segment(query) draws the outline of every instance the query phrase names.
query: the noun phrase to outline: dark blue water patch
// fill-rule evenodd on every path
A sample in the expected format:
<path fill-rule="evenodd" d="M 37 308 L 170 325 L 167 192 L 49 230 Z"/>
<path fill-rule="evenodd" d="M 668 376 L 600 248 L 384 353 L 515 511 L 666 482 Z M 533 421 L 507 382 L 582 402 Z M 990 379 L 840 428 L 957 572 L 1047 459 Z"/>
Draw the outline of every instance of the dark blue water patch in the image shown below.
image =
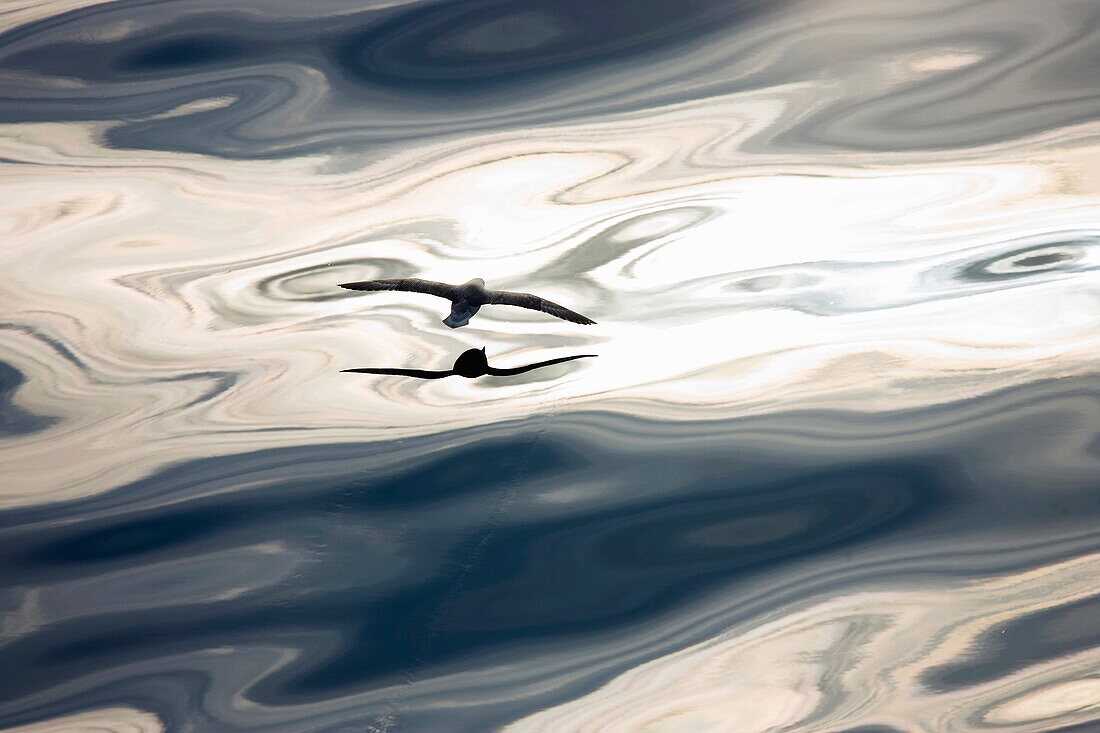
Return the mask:
<path fill-rule="evenodd" d="M 17 392 L 26 380 L 22 372 L 6 362 L 0 361 L 0 438 L 28 435 L 46 429 L 58 421 L 57 417 L 35 414 L 16 405 L 14 399 Z"/>
<path fill-rule="evenodd" d="M 471 2 L 416 3 L 355 13 L 285 18 L 252 6 L 214 11 L 186 2 L 152 6 L 144 2 L 122 2 L 67 13 L 0 33 L 0 65 L 26 73 L 21 82 L 27 88 L 0 94 L 0 122 L 83 120 L 117 120 L 106 134 L 111 146 L 194 151 L 237 157 L 261 157 L 299 152 L 342 143 L 331 135 L 353 138 L 366 133 L 390 140 L 429 134 L 440 134 L 437 122 L 456 116 L 507 114 L 518 99 L 551 92 L 549 87 L 623 61 L 634 61 L 642 68 L 653 53 L 697 42 L 775 8 L 776 3 L 759 0 L 691 0 L 670 13 L 666 4 L 652 0 L 624 5 L 562 0 L 475 0 Z M 303 88 L 324 75 L 327 106 L 312 109 L 307 121 L 289 126 L 282 112 L 296 97 L 313 98 L 315 91 Z M 162 118 L 157 116 L 186 104 L 216 97 L 235 100 L 225 107 Z M 34 79 L 80 79 L 82 86 L 57 95 L 48 81 L 36 89 Z M 117 29 L 134 23 L 141 31 L 117 38 Z"/>
<path fill-rule="evenodd" d="M 304 59 L 316 54 L 317 31 L 308 25 L 300 27 L 304 34 L 295 34 L 291 27 L 265 22 L 254 15 L 198 13 L 188 14 L 162 7 L 150 14 L 150 7 L 139 5 L 128 16 L 120 3 L 100 13 L 77 12 L 28 25 L 0 34 L 0 58 L 10 67 L 33 73 L 81 80 L 88 83 L 109 85 L 161 79 L 187 84 L 186 76 L 207 71 L 211 67 L 237 69 L 276 60 Z M 98 34 L 114 35 L 111 26 L 135 20 L 148 24 L 138 33 L 108 40 L 96 40 Z M 75 36 L 59 31 L 70 25 L 80 31 Z"/>
<path fill-rule="evenodd" d="M 600 111 L 632 111 L 650 102 L 665 105 L 702 94 L 725 94 L 712 84 L 684 85 L 680 79 L 645 85 L 647 91 L 627 90 L 656 74 L 683 48 L 722 41 L 722 33 L 793 4 L 797 0 L 694 0 L 682 9 L 647 0 L 645 8 L 564 0 L 527 0 L 419 3 L 355 13 L 309 14 L 309 7 L 298 7 L 286 18 L 277 7 L 212 10 L 195 2 L 154 3 L 130 0 L 65 13 L 0 34 L 0 66 L 20 70 L 19 85 L 0 89 L 0 122 L 110 120 L 104 138 L 110 146 L 126 149 L 184 151 L 247 159 L 354 149 L 376 156 L 392 145 L 466 131 L 489 131 L 585 117 Z M 602 91 L 574 95 L 574 81 L 592 90 L 594 77 L 611 79 Z M 222 101 L 218 109 L 178 108 L 213 98 Z M 52 77 L 81 80 L 59 93 Z M 754 86 L 740 77 L 730 82 L 739 89 Z M 140 30 L 118 37 L 129 24 Z M 517 108 L 538 107 L 516 118 Z M 317 102 L 321 84 L 324 103 Z"/>
<path fill-rule="evenodd" d="M 672 13 L 664 0 L 640 0 L 629 3 L 594 3 L 587 0 L 475 0 L 456 2 L 449 1 L 411 6 L 382 23 L 350 35 L 339 43 L 334 58 L 339 69 L 362 83 L 388 85 L 403 89 L 417 88 L 440 93 L 472 93 L 499 84 L 522 85 L 546 74 L 583 71 L 601 63 L 629 60 L 660 49 L 701 40 L 714 33 L 756 17 L 773 5 L 759 0 L 683 0 Z"/>
<path fill-rule="evenodd" d="M 77 566 L 123 560 L 136 557 L 152 558 L 158 553 L 203 540 L 217 534 L 220 529 L 242 522 L 245 518 L 241 507 L 223 506 L 208 508 L 200 508 L 106 523 L 102 526 L 93 525 L 78 533 L 70 534 L 68 530 L 55 539 L 47 537 L 44 543 L 31 543 L 24 551 L 12 550 L 15 564 L 29 569 Z"/>
<path fill-rule="evenodd" d="M 163 70 L 186 69 L 210 64 L 225 63 L 237 58 L 248 56 L 248 45 L 238 38 L 194 35 L 185 38 L 167 40 L 134 52 L 128 57 L 119 61 L 119 70 Z"/>
<path fill-rule="evenodd" d="M 659 0 L 606 5 L 574 0 L 450 0 L 436 3 L 417 3 L 364 12 L 288 20 L 248 7 L 245 13 L 227 5 L 221 12 L 193 9 L 183 2 L 151 11 L 146 3 L 115 3 L 99 12 L 76 11 L 0 34 L 0 58 L 10 67 L 39 74 L 110 83 L 198 71 L 210 66 L 241 69 L 267 63 L 306 63 L 319 69 L 326 60 L 350 80 L 367 87 L 395 85 L 403 94 L 423 90 L 466 93 L 505 81 L 524 83 L 533 75 L 585 69 L 601 63 L 626 60 L 662 48 L 692 42 L 772 10 L 776 4 L 759 0 L 684 0 L 673 13 Z M 113 35 L 113 27 L 128 20 L 141 20 L 141 32 L 110 40 L 81 40 Z"/>
<path fill-rule="evenodd" d="M 1005 479 L 980 460 L 1007 435 L 1037 429 L 1034 417 L 1063 402 L 1083 409 L 1096 392 L 1086 383 L 1059 382 L 889 420 L 879 433 L 902 436 L 872 459 L 838 460 L 818 452 L 760 450 L 764 436 L 796 442 L 813 431 L 848 436 L 862 422 L 866 434 L 882 417 L 809 414 L 777 419 L 666 423 L 595 414 L 526 421 L 388 443 L 301 446 L 184 463 L 106 495 L 46 508 L 35 507 L 0 513 L 0 594 L 12 619 L 19 618 L 21 593 L 34 588 L 39 600 L 34 621 L 0 648 L 0 669 L 19 669 L 0 685 L 0 724 L 9 725 L 128 699 L 183 726 L 232 730 L 224 721 L 211 725 L 192 697 L 233 697 L 213 676 L 191 677 L 181 659 L 215 648 L 223 671 L 245 663 L 249 649 L 294 649 L 298 655 L 262 676 L 245 697 L 286 709 L 428 677 L 443 669 L 476 672 L 483 657 L 538 667 L 537 648 L 616 636 L 661 625 L 719 591 L 735 599 L 738 588 L 804 565 L 850 565 L 853 581 L 883 548 L 903 541 L 927 541 L 949 548 L 954 538 L 1012 534 L 1024 523 L 1033 532 L 1100 521 L 1096 481 L 1058 482 L 1057 471 L 1079 472 L 1060 454 L 1041 501 L 1022 502 Z M 426 711 L 403 711 L 400 730 L 487 730 L 566 693 L 560 682 L 492 706 L 460 694 L 443 725 Z M 899 426 L 924 423 L 939 410 L 945 424 L 974 423 L 973 431 L 913 452 Z M 1062 635 L 1050 652 L 1093 641 L 1086 633 L 1070 633 L 1081 613 L 1039 624 Z M 283 569 L 232 574 L 263 546 Z M 614 667 L 573 679 L 568 696 L 585 693 L 620 668 Z M 1063 419 L 1066 430 L 1091 431 L 1089 420 Z M 20 706 L 30 696 L 54 702 L 33 711 Z M 1016 668 L 998 657 L 985 675 Z M 617 486 L 599 502 L 584 495 Z"/>
<path fill-rule="evenodd" d="M 312 553 L 316 569 L 288 599 L 261 593 L 253 600 L 193 607 L 182 597 L 178 608 L 159 608 L 155 615 L 106 613 L 57 624 L 49 638 L 33 635 L 7 648 L 27 672 L 0 696 L 31 693 L 29 686 L 67 670 L 75 674 L 209 646 L 239 646 L 266 637 L 336 633 L 342 638 L 341 651 L 318 666 L 270 678 L 254 692 L 263 701 L 306 702 L 401 676 L 412 658 L 429 667 L 475 651 L 532 639 L 591 632 L 663 612 L 722 582 L 796 558 L 840 548 L 915 521 L 938 501 L 936 482 L 925 470 L 909 467 L 884 473 L 867 467 L 811 478 L 794 487 L 755 487 L 773 497 L 739 496 L 737 485 L 703 487 L 699 497 L 563 520 L 535 522 L 486 532 L 499 503 L 499 483 L 482 480 L 487 465 L 507 469 L 512 456 L 527 449 L 526 437 L 450 460 L 439 472 L 415 470 L 384 484 L 376 498 L 373 486 L 333 487 L 295 500 L 263 498 L 265 491 L 174 504 L 139 518 L 124 517 L 19 535 L 14 547 L 3 541 L 0 553 L 12 562 L 5 571 L 6 582 L 39 583 L 76 573 L 116 571 L 142 563 L 166 561 L 201 552 L 224 551 L 268 539 L 294 540 Z M 417 556 L 421 568 L 379 584 L 369 565 L 397 559 L 368 538 L 388 535 Z M 393 492 L 403 484 L 411 493 L 397 504 L 420 516 L 439 494 L 473 492 L 480 498 L 464 512 L 444 509 L 431 524 L 395 510 Z M 531 450 L 532 477 L 555 463 L 556 451 Z M 451 600 L 447 618 L 435 618 L 439 608 L 453 596 L 461 578 L 461 594 Z M 792 518 L 791 501 L 814 503 L 810 510 Z M 479 561 L 471 568 L 466 562 L 477 547 Z M 548 567 L 531 575 L 532 565 Z"/>
<path fill-rule="evenodd" d="M 922 683 L 935 692 L 951 692 L 987 682 L 1019 671 L 1031 665 L 1043 663 L 1065 655 L 1100 646 L 1100 594 L 1035 613 L 989 630 L 974 642 L 972 654 L 968 657 L 927 671 L 922 677 Z"/>

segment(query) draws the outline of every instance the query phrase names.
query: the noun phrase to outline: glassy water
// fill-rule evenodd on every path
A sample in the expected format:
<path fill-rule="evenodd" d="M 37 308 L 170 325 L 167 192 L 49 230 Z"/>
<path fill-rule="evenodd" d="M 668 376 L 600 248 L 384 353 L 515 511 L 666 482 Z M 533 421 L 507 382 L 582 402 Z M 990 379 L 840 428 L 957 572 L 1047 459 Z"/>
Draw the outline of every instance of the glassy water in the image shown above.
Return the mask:
<path fill-rule="evenodd" d="M 484 732 L 1095 731 L 1100 725 L 1100 8 L 1090 0 L 716 0 L 597 2 L 570 0 L 271 0 L 260 4 L 193 0 L 7 0 L 0 9 L 0 729 L 22 731 Z M 586 328 L 516 308 L 488 307 L 461 330 L 445 328 L 446 302 L 406 293 L 354 293 L 336 286 L 350 280 L 411 276 L 539 293 L 598 320 Z M 583 352 L 600 355 L 512 378 L 423 382 L 339 372 L 365 366 L 447 369 L 462 350 L 481 347 L 502 368 Z"/>

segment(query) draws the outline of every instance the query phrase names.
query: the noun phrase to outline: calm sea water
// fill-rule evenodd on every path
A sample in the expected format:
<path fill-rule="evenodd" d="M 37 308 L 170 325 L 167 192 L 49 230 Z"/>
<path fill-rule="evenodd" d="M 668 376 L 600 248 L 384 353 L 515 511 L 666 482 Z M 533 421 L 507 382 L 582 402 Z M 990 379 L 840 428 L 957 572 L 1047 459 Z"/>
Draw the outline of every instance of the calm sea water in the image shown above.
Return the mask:
<path fill-rule="evenodd" d="M 1090 0 L 718 0 L 599 2 L 568 0 L 271 0 L 263 3 L 145 0 L 8 0 L 0 8 L 0 730 L 28 733 L 529 731 L 635 733 L 1100 731 L 1100 5 Z M 445 328 L 446 304 L 421 295 L 341 291 L 338 282 L 405 275 L 537 292 L 598 320 L 587 328 L 517 309 L 487 307 L 464 329 Z M 600 355 L 511 378 L 425 382 L 339 372 L 357 366 L 446 369 L 465 348 L 480 347 L 502 368 L 577 353 Z"/>

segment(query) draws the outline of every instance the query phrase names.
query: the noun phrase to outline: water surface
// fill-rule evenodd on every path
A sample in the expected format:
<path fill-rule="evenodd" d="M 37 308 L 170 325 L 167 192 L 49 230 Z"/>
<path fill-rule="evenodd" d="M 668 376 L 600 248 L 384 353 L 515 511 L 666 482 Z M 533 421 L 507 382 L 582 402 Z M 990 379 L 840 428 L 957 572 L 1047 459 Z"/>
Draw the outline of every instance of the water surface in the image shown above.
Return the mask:
<path fill-rule="evenodd" d="M 1100 728 L 1100 152 L 1099 9 L 1093 2 L 767 0 L 601 3 L 551 0 L 210 3 L 205 0 L 12 0 L 0 13 L 0 464 L 0 730 L 47 732 L 646 731 L 1086 731 Z M 341 291 L 341 281 L 411 276 L 536 292 L 598 320 L 586 328 L 516 309 L 486 308 L 464 329 L 443 327 L 446 304 L 420 295 Z M 339 373 L 358 366 L 446 369 L 464 349 L 482 347 L 503 368 L 581 352 L 601 355 L 506 379 L 418 381 Z"/>

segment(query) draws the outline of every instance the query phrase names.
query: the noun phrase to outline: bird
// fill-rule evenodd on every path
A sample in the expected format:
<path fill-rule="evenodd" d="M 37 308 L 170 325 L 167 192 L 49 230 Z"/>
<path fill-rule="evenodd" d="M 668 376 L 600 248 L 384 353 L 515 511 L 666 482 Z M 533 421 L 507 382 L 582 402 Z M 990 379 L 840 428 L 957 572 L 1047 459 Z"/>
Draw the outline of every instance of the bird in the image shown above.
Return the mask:
<path fill-rule="evenodd" d="M 456 375 L 468 378 L 475 378 L 483 376 L 510 376 L 524 373 L 536 369 L 581 358 L 590 358 L 598 355 L 586 354 L 558 358 L 508 369 L 500 369 L 489 366 L 484 347 L 479 349 L 470 349 L 462 353 L 456 360 L 451 370 L 429 370 L 390 368 L 358 368 L 342 370 L 347 373 L 359 373 L 406 376 L 423 379 L 438 379 Z"/>
<path fill-rule="evenodd" d="M 451 312 L 442 322 L 453 329 L 467 325 L 470 319 L 485 305 L 511 305 L 543 312 L 556 317 L 579 324 L 592 325 L 595 321 L 558 304 L 532 294 L 502 291 L 486 290 L 484 280 L 475 278 L 462 285 L 454 285 L 414 278 L 359 281 L 340 284 L 342 288 L 360 291 L 380 291 L 391 290 L 424 293 L 448 299 L 452 302 Z"/>

